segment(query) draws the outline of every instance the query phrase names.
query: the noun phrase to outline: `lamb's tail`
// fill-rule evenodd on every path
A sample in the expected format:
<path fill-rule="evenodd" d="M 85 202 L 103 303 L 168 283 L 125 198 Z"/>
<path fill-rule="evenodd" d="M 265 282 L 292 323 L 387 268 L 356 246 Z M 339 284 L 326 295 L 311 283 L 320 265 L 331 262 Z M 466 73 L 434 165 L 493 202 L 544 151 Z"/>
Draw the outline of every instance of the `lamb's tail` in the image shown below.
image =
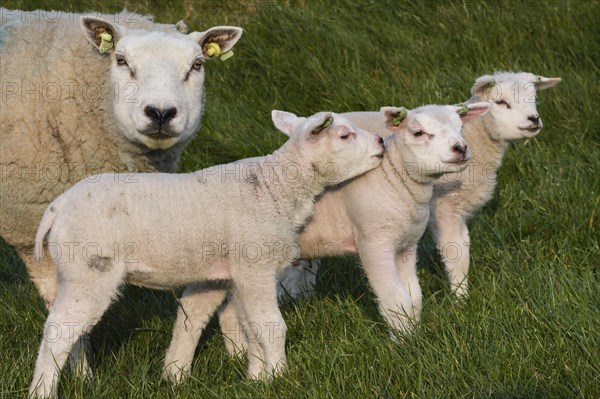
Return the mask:
<path fill-rule="evenodd" d="M 63 196 L 60 196 L 50 203 L 43 215 L 39 226 L 37 232 L 35 240 L 34 253 L 34 257 L 35 261 L 40 262 L 43 260 L 44 252 L 44 242 L 45 238 L 51 229 L 56 218 L 61 205 Z"/>

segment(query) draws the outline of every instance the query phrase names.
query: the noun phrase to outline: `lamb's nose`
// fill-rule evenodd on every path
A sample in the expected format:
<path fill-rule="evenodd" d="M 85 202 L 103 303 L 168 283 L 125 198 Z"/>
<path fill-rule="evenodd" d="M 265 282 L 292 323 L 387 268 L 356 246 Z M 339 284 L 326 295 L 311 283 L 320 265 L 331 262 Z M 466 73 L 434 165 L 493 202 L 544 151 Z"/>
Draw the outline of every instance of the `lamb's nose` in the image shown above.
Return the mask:
<path fill-rule="evenodd" d="M 160 125 L 164 124 L 164 123 L 168 122 L 175 117 L 177 113 L 177 109 L 175 107 L 171 107 L 163 109 L 160 109 L 150 105 L 147 105 L 144 110 L 145 114 L 154 122 Z"/>
<path fill-rule="evenodd" d="M 539 125 L 539 121 L 540 121 L 539 115 L 530 115 L 529 117 L 528 115 L 528 120 L 535 124 L 535 125 Z"/>
<path fill-rule="evenodd" d="M 464 155 L 466 154 L 468 148 L 467 144 L 462 145 L 458 144 L 454 144 L 456 145 L 452 146 L 452 151 Z"/>
<path fill-rule="evenodd" d="M 378 143 L 381 145 L 383 145 L 384 141 L 382 137 L 379 137 L 378 139 Z"/>

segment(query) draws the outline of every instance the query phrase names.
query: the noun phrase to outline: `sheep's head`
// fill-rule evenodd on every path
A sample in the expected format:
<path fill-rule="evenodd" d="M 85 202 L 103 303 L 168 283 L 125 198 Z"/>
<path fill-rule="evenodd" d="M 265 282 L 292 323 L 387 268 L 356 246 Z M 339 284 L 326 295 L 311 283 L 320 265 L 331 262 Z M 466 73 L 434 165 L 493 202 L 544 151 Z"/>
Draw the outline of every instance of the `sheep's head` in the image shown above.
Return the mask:
<path fill-rule="evenodd" d="M 185 143 L 191 139 L 198 128 L 203 111 L 204 89 L 204 62 L 230 50 L 239 39 L 242 33 L 242 28 L 222 26 L 211 28 L 204 32 L 193 32 L 187 35 L 179 32 L 166 32 L 130 29 L 97 17 L 82 16 L 81 25 L 90 43 L 102 53 L 106 53 L 111 59 L 110 73 L 113 92 L 114 115 L 121 133 L 132 142 L 139 143 L 151 149 L 166 149 L 178 143 Z"/>
<path fill-rule="evenodd" d="M 483 120 L 493 139 L 498 140 L 509 141 L 536 136 L 543 126 L 542 121 L 538 113 L 536 105 L 537 91 L 555 86 L 562 78 L 548 78 L 528 73 L 497 73 L 493 75 L 485 75 L 477 79 L 472 89 L 472 97 L 470 101 L 482 101 L 494 104 L 490 111 Z"/>
<path fill-rule="evenodd" d="M 396 133 L 387 140 L 396 140 L 397 146 L 388 146 L 393 162 L 396 155 L 400 156 L 405 173 L 409 175 L 415 180 L 421 182 L 428 182 L 450 172 L 458 172 L 464 170 L 471 156 L 469 149 L 461 131 L 463 123 L 488 111 L 491 105 L 484 103 L 473 103 L 465 106 L 433 105 L 424 106 L 411 110 L 395 107 L 383 107 L 380 112 L 384 115 L 386 128 Z M 396 150 L 399 154 L 391 153 Z"/>
<path fill-rule="evenodd" d="M 362 174 L 376 167 L 381 163 L 384 151 L 383 140 L 377 135 L 354 126 L 349 120 L 338 114 L 330 112 L 321 112 L 308 117 L 298 117 L 292 113 L 274 110 L 272 114 L 273 123 L 279 130 L 290 137 L 290 144 L 295 151 L 295 156 L 310 164 L 320 181 L 326 185 L 333 185 Z"/>

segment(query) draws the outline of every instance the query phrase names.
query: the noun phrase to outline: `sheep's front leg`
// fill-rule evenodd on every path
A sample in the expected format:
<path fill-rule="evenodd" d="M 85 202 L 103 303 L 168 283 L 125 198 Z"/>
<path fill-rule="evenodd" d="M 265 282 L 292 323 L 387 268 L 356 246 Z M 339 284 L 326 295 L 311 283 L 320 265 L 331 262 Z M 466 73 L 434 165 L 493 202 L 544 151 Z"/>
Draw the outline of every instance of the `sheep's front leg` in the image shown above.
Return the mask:
<path fill-rule="evenodd" d="M 237 306 L 234 295 L 228 295 L 226 300 L 217 310 L 221 332 L 224 336 L 226 351 L 232 356 L 241 357 L 247 350 L 247 344 L 243 330 L 243 321 L 238 318 Z"/>
<path fill-rule="evenodd" d="M 442 258 L 451 285 L 451 289 L 458 298 L 465 299 L 468 293 L 468 289 L 469 253 L 470 241 L 468 228 L 465 221 L 460 215 L 456 215 L 450 212 L 444 212 L 441 210 L 436 213 L 435 218 L 431 224 L 432 229 L 437 245 L 438 250 Z"/>
<path fill-rule="evenodd" d="M 396 268 L 400 276 L 400 278 L 404 286 L 408 291 L 410 295 L 412 303 L 413 318 L 414 322 L 419 322 L 422 305 L 422 294 L 418 278 L 416 266 L 417 260 L 417 245 L 413 244 L 408 246 L 396 255 Z"/>
<path fill-rule="evenodd" d="M 406 333 L 410 332 L 413 321 L 413 307 L 410 290 L 404 285 L 396 266 L 396 251 L 393 245 L 384 241 L 382 242 L 373 241 L 368 243 L 363 243 L 359 246 L 358 250 L 360 258 L 370 284 L 378 300 L 380 312 L 385 319 L 392 328 L 402 333 Z"/>
<path fill-rule="evenodd" d="M 210 320 L 216 309 L 223 301 L 226 295 L 226 290 L 209 289 L 198 285 L 192 284 L 187 286 L 182 295 L 173 332 L 172 340 L 165 357 L 165 364 L 162 378 L 177 384 L 183 382 L 190 374 L 194 352 L 202 332 Z"/>
<path fill-rule="evenodd" d="M 276 277 L 273 273 L 259 275 L 255 274 L 247 275 L 237 280 L 233 292 L 239 319 L 248 345 L 248 377 L 254 379 L 269 380 L 272 376 L 280 374 L 286 368 L 285 342 L 286 326 L 278 307 L 276 293 Z"/>

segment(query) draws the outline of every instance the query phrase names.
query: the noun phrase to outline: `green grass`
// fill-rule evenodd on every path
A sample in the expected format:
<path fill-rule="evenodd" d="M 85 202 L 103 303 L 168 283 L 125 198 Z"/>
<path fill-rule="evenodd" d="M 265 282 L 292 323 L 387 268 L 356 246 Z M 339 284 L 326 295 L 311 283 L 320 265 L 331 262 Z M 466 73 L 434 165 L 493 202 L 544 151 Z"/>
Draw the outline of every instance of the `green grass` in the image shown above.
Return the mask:
<path fill-rule="evenodd" d="M 173 22 L 184 18 L 191 29 L 200 30 L 215 24 L 236 24 L 246 29 L 232 59 L 207 64 L 207 108 L 200 132 L 185 152 L 181 172 L 273 151 L 286 139 L 271 126 L 270 109 L 278 108 L 306 115 L 321 110 L 374 110 L 383 105 L 417 106 L 426 103 L 455 103 L 466 99 L 475 77 L 498 70 L 524 70 L 564 79 L 560 85 L 539 95 L 539 110 L 547 127 L 534 139 L 512 145 L 506 156 L 495 197 L 471 224 L 472 258 L 469 301 L 461 305 L 453 302 L 431 239 L 427 234 L 420 249 L 420 274 L 424 297 L 423 323 L 403 343 L 392 344 L 355 258 L 325 260 L 314 298 L 282 306 L 288 329 L 289 371 L 269 385 L 244 380 L 245 363 L 228 357 L 216 325 L 212 324 L 201 341 L 190 381 L 177 389 L 160 381 L 160 371 L 174 320 L 176 305 L 171 293 L 129 288 L 93 332 L 96 355 L 95 376 L 88 384 L 66 375 L 59 388 L 64 398 L 269 397 L 388 398 L 595 398 L 600 396 L 600 250 L 599 246 L 600 162 L 600 58 L 599 3 L 574 1 L 528 2 L 440 1 L 304 1 L 232 3 L 187 0 L 180 2 L 126 1 L 129 10 L 156 15 L 159 22 Z M 46 312 L 14 251 L 2 245 L 0 259 L 0 397 L 25 397 L 36 357 Z M 86 5 L 41 1 L 3 2 L 8 8 L 118 11 L 123 5 L 116 1 L 94 1 Z"/>

